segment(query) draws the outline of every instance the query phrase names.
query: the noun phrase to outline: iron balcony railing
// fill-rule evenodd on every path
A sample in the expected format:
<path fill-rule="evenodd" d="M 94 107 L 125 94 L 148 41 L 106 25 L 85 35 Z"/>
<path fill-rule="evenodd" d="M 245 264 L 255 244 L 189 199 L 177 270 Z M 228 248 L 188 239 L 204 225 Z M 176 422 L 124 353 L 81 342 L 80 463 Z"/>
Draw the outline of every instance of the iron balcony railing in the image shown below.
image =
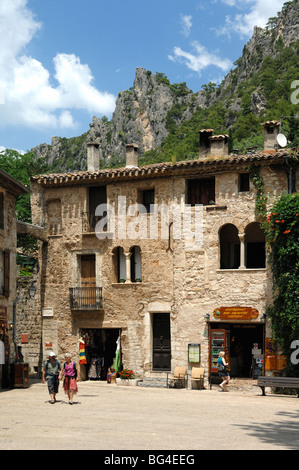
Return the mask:
<path fill-rule="evenodd" d="M 73 310 L 90 310 L 101 309 L 103 308 L 102 295 L 102 287 L 76 287 L 74 288 L 70 288 L 70 308 Z"/>
<path fill-rule="evenodd" d="M 94 233 L 95 231 L 96 226 L 99 221 L 103 219 L 104 216 L 96 216 L 94 213 L 90 212 L 83 212 L 82 215 L 82 232 L 85 233 Z M 107 232 L 107 225 L 106 223 L 103 227 L 103 231 Z"/>

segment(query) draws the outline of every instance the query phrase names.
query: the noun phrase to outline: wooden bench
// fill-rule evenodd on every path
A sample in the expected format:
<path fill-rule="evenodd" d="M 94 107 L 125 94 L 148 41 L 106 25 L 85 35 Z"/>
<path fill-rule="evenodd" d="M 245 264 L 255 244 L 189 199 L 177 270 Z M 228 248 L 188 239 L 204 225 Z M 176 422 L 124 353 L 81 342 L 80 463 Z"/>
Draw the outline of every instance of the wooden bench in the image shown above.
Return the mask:
<path fill-rule="evenodd" d="M 299 397 L 299 376 L 298 378 L 288 377 L 277 377 L 260 376 L 258 379 L 257 386 L 259 386 L 262 390 L 262 395 L 265 396 L 265 387 L 282 388 L 296 389 L 298 394 L 298 399 Z"/>

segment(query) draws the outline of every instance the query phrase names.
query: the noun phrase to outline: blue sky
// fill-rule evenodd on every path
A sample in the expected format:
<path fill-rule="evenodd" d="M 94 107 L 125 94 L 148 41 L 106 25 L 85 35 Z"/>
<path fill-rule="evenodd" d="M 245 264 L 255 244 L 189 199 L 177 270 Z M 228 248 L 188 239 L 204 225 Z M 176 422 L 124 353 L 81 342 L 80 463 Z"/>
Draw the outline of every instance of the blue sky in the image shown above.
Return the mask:
<path fill-rule="evenodd" d="M 51 143 L 51 136 L 70 137 L 80 135 L 87 131 L 94 115 L 112 117 L 118 92 L 129 89 L 133 84 L 136 67 L 142 67 L 153 72 L 164 72 L 172 83 L 183 82 L 196 93 L 202 85 L 211 81 L 219 83 L 233 66 L 234 62 L 241 56 L 243 47 L 252 35 L 254 25 L 265 27 L 269 17 L 275 16 L 285 2 L 278 0 L 184 0 L 129 0 L 125 1 L 77 0 L 0 0 L 0 147 L 26 151 L 42 143 Z"/>

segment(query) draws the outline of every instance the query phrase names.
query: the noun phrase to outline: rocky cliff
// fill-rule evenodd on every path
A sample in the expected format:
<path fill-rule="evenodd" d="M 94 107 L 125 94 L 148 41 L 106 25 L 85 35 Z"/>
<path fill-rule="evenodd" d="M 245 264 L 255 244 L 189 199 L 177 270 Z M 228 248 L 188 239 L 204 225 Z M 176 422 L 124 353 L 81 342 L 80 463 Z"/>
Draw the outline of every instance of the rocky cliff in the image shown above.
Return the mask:
<path fill-rule="evenodd" d="M 299 0 L 295 0 L 286 3 L 277 17 L 270 18 L 266 28 L 255 28 L 253 36 L 244 47 L 242 56 L 235 62 L 235 68 L 230 71 L 219 87 L 205 87 L 195 94 L 183 83 L 172 85 L 163 73 L 156 74 L 138 67 L 133 85 L 129 90 L 119 92 L 112 119 L 93 117 L 88 131 L 83 135 L 70 139 L 53 137 L 50 145 L 44 144 L 32 149 L 38 157 L 44 157 L 54 171 L 86 169 L 86 142 L 97 141 L 100 147 L 100 152 L 104 166 L 118 166 L 123 164 L 125 155 L 125 144 L 133 142 L 137 144 L 139 154 L 159 148 L 173 126 L 179 126 L 190 119 L 199 109 L 208 108 L 220 102 L 227 111 L 222 127 L 228 131 L 234 124 L 239 113 L 244 113 L 244 100 L 248 100 L 248 109 L 255 115 L 259 115 L 267 110 L 268 102 L 262 87 L 251 85 L 248 96 L 242 95 L 241 89 L 260 72 L 266 57 L 276 58 L 281 53 L 281 49 L 296 43 L 299 37 Z M 294 76 L 293 80 L 299 78 Z"/>

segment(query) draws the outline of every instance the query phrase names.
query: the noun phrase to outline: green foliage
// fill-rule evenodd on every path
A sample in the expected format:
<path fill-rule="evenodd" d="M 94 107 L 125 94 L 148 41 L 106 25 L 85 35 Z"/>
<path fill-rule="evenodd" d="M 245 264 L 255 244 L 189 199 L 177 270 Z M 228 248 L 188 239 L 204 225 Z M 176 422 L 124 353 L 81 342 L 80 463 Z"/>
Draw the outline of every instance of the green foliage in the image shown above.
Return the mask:
<path fill-rule="evenodd" d="M 268 226 L 266 230 L 267 240 L 271 247 L 270 259 L 273 277 L 273 304 L 269 307 L 267 312 L 271 320 L 273 337 L 281 346 L 285 355 L 289 360 L 292 353 L 290 347 L 292 340 L 299 340 L 299 193 L 283 196 L 276 202 L 267 220 Z M 288 373 L 299 376 L 299 370 L 288 360 Z"/>
<path fill-rule="evenodd" d="M 16 151 L 7 149 L 4 151 L 0 152 L 0 168 L 14 178 L 28 187 L 30 187 L 30 178 L 37 174 L 46 173 L 49 169 L 43 159 L 36 159 L 33 152 L 29 152 L 23 155 L 20 154 Z M 31 223 L 31 217 L 30 194 L 26 194 L 18 197 L 16 203 L 16 215 L 17 219 L 26 222 Z M 36 240 L 29 236 L 25 235 L 18 235 L 18 247 L 22 247 L 24 252 L 31 253 L 36 250 Z"/>

